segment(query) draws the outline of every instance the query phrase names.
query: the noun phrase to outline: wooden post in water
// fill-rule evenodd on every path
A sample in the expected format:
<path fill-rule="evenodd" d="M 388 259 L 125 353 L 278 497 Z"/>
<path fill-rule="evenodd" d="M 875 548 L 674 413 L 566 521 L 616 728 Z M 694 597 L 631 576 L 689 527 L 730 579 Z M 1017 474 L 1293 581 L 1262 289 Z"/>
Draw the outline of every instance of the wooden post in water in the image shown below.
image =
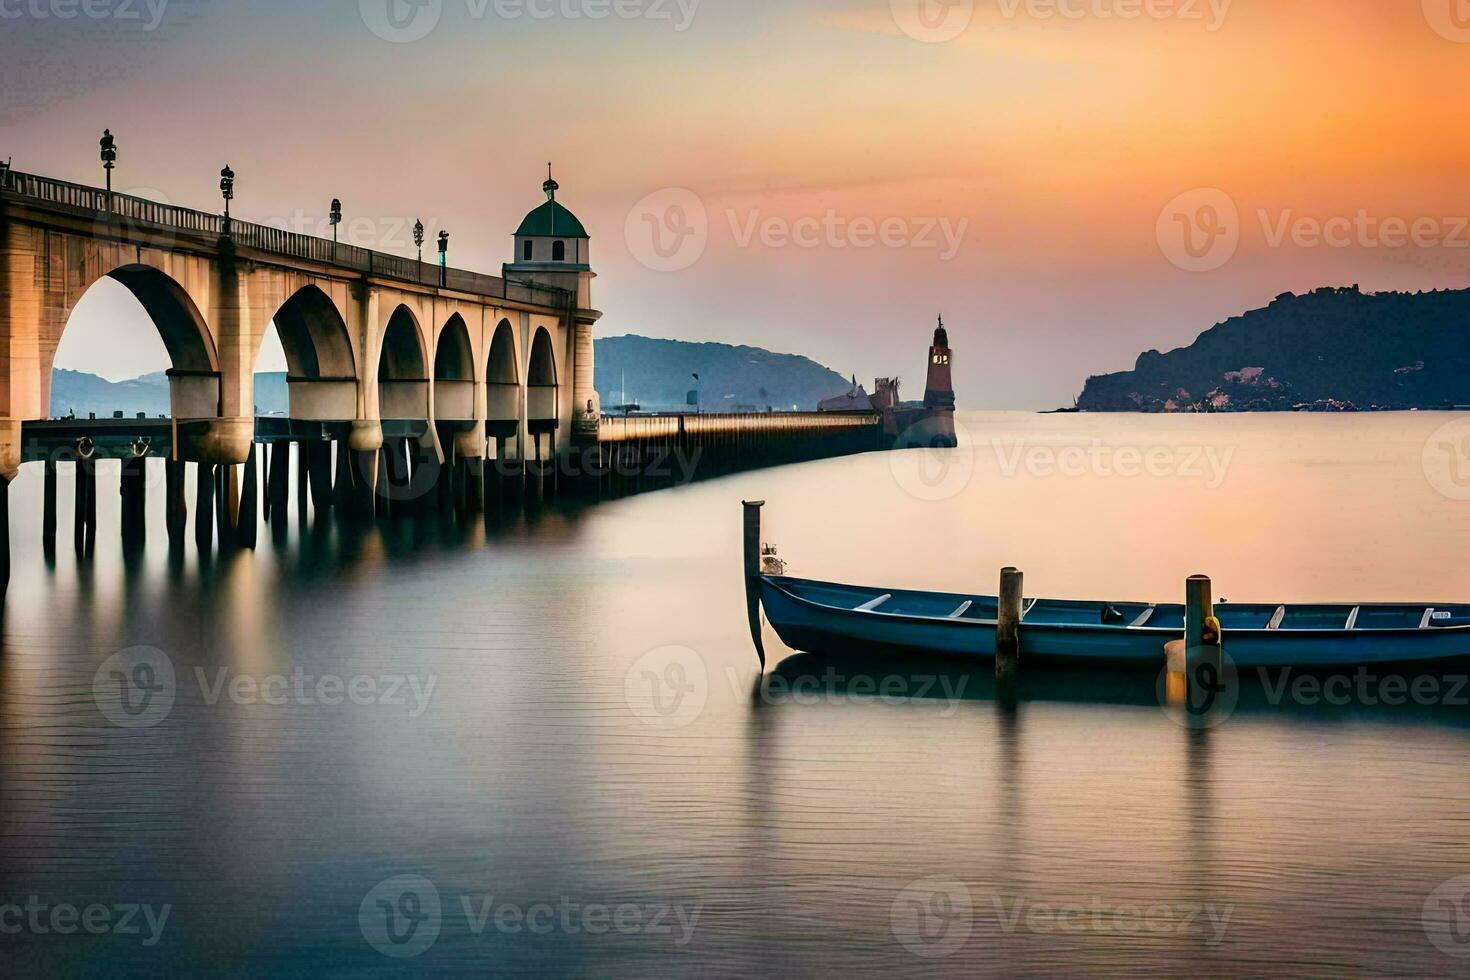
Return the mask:
<path fill-rule="evenodd" d="M 90 455 L 83 455 L 84 450 L 79 448 L 76 464 L 76 479 L 74 499 L 74 543 L 77 554 L 81 555 L 89 550 L 95 537 L 96 519 L 96 494 L 95 461 Z"/>
<path fill-rule="evenodd" d="M 8 588 L 11 571 L 10 534 L 9 527 L 9 489 L 10 481 L 0 476 L 0 594 Z"/>
<path fill-rule="evenodd" d="M 195 538 L 197 547 L 202 551 L 211 550 L 213 542 L 215 476 L 211 464 L 200 462 L 195 464 L 196 476 L 195 521 Z"/>
<path fill-rule="evenodd" d="M 145 478 L 145 457 L 129 456 L 121 459 L 120 486 L 120 529 L 125 546 L 132 548 L 142 543 L 146 535 L 144 523 L 146 513 L 144 492 Z"/>
<path fill-rule="evenodd" d="M 744 513 L 743 557 L 748 619 L 752 637 L 763 672 L 766 665 L 766 656 L 763 645 L 760 616 L 762 530 L 761 526 L 763 501 L 744 501 Z"/>
<path fill-rule="evenodd" d="M 165 460 L 165 523 L 171 543 L 176 542 L 181 538 L 186 527 L 188 509 L 186 497 L 186 465 L 183 461 L 170 458 Z"/>
<path fill-rule="evenodd" d="M 1219 635 L 1215 630 L 1211 579 L 1204 575 L 1195 575 L 1188 579 L 1186 585 L 1185 630 L 1185 653 L 1187 682 L 1192 689 L 1202 684 L 1215 685 L 1221 678 L 1222 654 Z"/>
<path fill-rule="evenodd" d="M 49 555 L 54 553 L 56 544 L 57 522 L 57 488 L 58 482 L 57 465 L 54 457 L 49 455 L 44 462 L 43 512 L 42 533 L 44 550 Z"/>
<path fill-rule="evenodd" d="M 349 447 L 346 440 L 338 440 L 333 444 L 335 451 L 335 472 L 333 492 L 334 496 L 334 505 L 340 514 L 347 515 L 351 513 L 354 494 L 354 475 Z"/>
<path fill-rule="evenodd" d="M 254 549 L 257 542 L 257 509 L 258 479 L 256 446 L 252 441 L 244 469 L 237 524 L 237 539 L 240 546 L 247 549 Z"/>
<path fill-rule="evenodd" d="M 1024 574 L 1013 566 L 1001 570 L 996 632 L 996 654 L 995 669 L 998 688 L 1006 688 L 1015 683 L 1020 671 L 1020 630 L 1024 589 Z"/>
<path fill-rule="evenodd" d="M 308 444 L 310 448 L 309 458 L 310 488 L 313 508 L 318 517 L 324 516 L 331 508 L 333 504 L 331 442 L 316 440 Z"/>

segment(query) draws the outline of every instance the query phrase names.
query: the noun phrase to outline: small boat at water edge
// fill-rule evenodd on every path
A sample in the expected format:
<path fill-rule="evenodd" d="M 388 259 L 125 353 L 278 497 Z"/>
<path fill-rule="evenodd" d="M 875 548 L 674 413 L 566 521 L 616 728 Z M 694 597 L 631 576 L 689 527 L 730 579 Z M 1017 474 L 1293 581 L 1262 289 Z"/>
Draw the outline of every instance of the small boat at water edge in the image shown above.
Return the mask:
<path fill-rule="evenodd" d="M 1470 657 L 1470 604 L 1307 604 L 1289 605 L 1217 603 L 1213 609 L 1223 631 L 1225 652 L 1237 668 L 1274 667 L 1314 668 L 1432 664 Z M 761 573 L 756 581 L 760 603 L 771 626 L 787 647 L 834 657 L 855 650 L 994 657 L 998 606 L 997 597 L 853 586 Z M 1021 656 L 1162 664 L 1165 644 L 1184 638 L 1184 604 L 1027 599 L 1022 603 Z"/>

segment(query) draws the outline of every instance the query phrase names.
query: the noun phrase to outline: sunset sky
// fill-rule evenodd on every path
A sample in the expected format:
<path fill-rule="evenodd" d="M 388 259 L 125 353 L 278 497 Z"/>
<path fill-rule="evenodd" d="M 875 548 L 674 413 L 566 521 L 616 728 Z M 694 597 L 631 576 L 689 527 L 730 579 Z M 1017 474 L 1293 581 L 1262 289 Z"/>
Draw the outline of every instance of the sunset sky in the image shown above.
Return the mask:
<path fill-rule="evenodd" d="M 601 331 L 747 344 L 806 354 L 847 375 L 901 374 L 909 397 L 921 395 L 924 347 L 938 312 L 949 325 L 962 408 L 1046 408 L 1070 403 L 1089 374 L 1130 368 L 1139 350 L 1185 345 L 1209 325 L 1288 291 L 1355 282 L 1371 290 L 1470 287 L 1470 3 L 1440 0 L 976 0 L 758 0 L 423 0 L 419 10 L 400 0 L 93 0 L 111 16 L 60 18 L 70 0 L 0 0 L 0 153 L 22 170 L 100 184 L 96 138 L 111 126 L 121 149 L 116 187 L 194 207 L 217 209 L 217 172 L 227 161 L 238 173 L 238 216 L 321 232 L 329 200 L 343 199 L 349 240 L 410 256 L 412 219 L 451 230 L 453 265 L 498 272 L 520 217 L 538 203 L 547 159 L 555 162 L 562 199 L 590 228 Z M 161 346 L 144 345 L 128 296 L 96 295 L 76 314 L 60 365 L 120 378 L 168 366 Z M 693 200 L 705 214 L 705 249 L 666 259 L 650 249 L 643 215 Z M 1213 212 L 1240 236 L 1238 250 L 1189 256 L 1170 235 L 1224 199 L 1239 217 Z M 426 37 L 402 43 L 382 39 L 384 3 L 396 3 Z M 1331 243 L 1313 241 L 1312 227 L 1335 220 Z M 1400 244 L 1391 232 L 1395 220 L 1418 231 Z M 823 228 L 805 245 L 784 232 Z"/>

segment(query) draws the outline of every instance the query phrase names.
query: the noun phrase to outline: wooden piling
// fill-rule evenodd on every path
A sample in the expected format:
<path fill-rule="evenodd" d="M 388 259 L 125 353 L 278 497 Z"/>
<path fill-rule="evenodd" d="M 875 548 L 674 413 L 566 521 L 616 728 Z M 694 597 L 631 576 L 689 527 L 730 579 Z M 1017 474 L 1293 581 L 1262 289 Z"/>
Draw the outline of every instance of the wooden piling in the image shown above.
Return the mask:
<path fill-rule="evenodd" d="M 351 513 L 355 485 L 351 454 L 345 440 L 338 440 L 332 445 L 335 452 L 335 476 L 333 489 L 334 503 L 340 514 L 345 515 Z"/>
<path fill-rule="evenodd" d="M 57 525 L 57 500 L 58 478 L 56 459 L 48 455 L 44 463 L 43 510 L 42 530 L 43 548 L 47 554 L 53 553 L 56 545 Z"/>
<path fill-rule="evenodd" d="M 122 459 L 121 464 L 119 491 L 120 507 L 120 527 L 124 544 L 131 547 L 142 543 L 146 536 L 145 519 L 145 458 L 135 456 Z"/>
<path fill-rule="evenodd" d="M 1222 652 L 1219 635 L 1207 636 L 1207 626 L 1214 617 L 1211 579 L 1204 575 L 1193 575 L 1186 581 L 1185 630 L 1185 652 L 1187 681 L 1191 688 L 1201 684 L 1212 686 L 1217 685 L 1221 676 Z"/>
<path fill-rule="evenodd" d="M 0 593 L 6 590 L 10 579 L 11 569 L 10 535 L 9 524 L 9 491 L 10 481 L 0 477 Z"/>
<path fill-rule="evenodd" d="M 308 507 L 310 476 L 310 443 L 305 441 L 296 441 L 295 445 L 296 473 L 296 501 L 298 521 L 304 524 L 308 515 Z"/>
<path fill-rule="evenodd" d="M 1001 570 L 996 632 L 996 678 L 998 686 L 1014 684 L 1019 675 L 1020 665 L 1020 630 L 1024 589 L 1024 574 L 1013 566 Z"/>
<path fill-rule="evenodd" d="M 760 617 L 761 565 L 762 537 L 761 523 L 764 501 L 744 501 L 744 512 L 743 559 L 748 621 L 753 642 L 763 671 L 766 665 L 766 655 L 764 651 Z"/>
<path fill-rule="evenodd" d="M 181 539 L 187 525 L 186 465 L 182 460 L 166 459 L 165 464 L 165 521 L 168 534 L 171 542 L 176 542 Z"/>
<path fill-rule="evenodd" d="M 256 445 L 252 442 L 245 464 L 239 506 L 239 514 L 236 527 L 238 544 L 243 548 L 254 549 L 257 542 L 257 506 L 258 482 Z"/>
<path fill-rule="evenodd" d="M 209 551 L 213 545 L 213 529 L 215 521 L 215 474 L 211 465 L 202 462 L 196 464 L 195 538 L 197 547 L 202 551 Z"/>
<path fill-rule="evenodd" d="M 322 441 L 314 441 L 309 444 L 309 477 L 312 506 L 319 517 L 324 515 L 332 506 L 332 484 L 331 443 Z"/>
<path fill-rule="evenodd" d="M 288 519 L 291 443 L 287 442 L 276 442 L 270 448 L 269 457 L 268 490 L 266 495 L 268 503 L 267 519 L 279 523 L 283 526 Z"/>
<path fill-rule="evenodd" d="M 76 462 L 76 474 L 74 498 L 74 544 L 77 554 L 81 555 L 88 551 L 95 538 L 96 516 L 95 498 L 96 492 L 95 459 L 79 455 Z"/>

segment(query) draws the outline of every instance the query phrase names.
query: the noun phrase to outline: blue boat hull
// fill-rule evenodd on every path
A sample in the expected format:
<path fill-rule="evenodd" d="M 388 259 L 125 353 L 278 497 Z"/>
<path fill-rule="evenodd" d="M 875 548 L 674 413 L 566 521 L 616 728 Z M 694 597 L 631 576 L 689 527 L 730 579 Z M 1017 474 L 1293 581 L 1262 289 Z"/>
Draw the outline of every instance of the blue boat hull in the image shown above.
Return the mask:
<path fill-rule="evenodd" d="M 885 650 L 972 657 L 995 657 L 995 619 L 873 610 L 835 605 L 844 595 L 859 601 L 865 596 L 892 597 L 880 590 L 763 576 L 759 586 L 767 620 L 787 647 L 831 656 L 854 650 Z M 1310 668 L 1427 664 L 1470 658 L 1470 625 L 1460 624 L 1461 614 L 1456 611 L 1453 626 L 1408 629 L 1237 629 L 1225 628 L 1225 651 L 1236 668 Z M 1162 664 L 1165 644 L 1183 638 L 1183 628 L 1023 621 L 1021 636 L 1022 657 Z M 941 594 L 899 593 L 895 605 L 947 607 L 986 602 L 986 598 Z"/>

